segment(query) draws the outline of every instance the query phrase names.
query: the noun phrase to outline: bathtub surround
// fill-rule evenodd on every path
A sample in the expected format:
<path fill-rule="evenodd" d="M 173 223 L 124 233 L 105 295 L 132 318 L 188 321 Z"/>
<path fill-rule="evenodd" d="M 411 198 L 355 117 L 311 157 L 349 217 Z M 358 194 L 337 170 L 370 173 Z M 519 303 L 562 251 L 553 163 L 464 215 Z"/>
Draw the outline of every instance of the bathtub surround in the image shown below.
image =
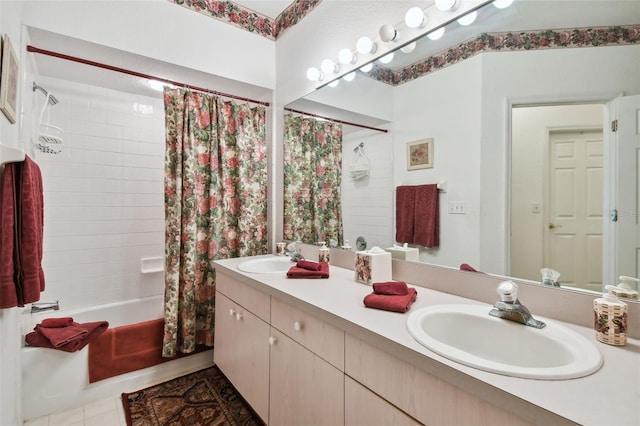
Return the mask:
<path fill-rule="evenodd" d="M 39 166 L 27 155 L 23 161 L 7 163 L 4 168 L 0 191 L 0 308 L 20 307 L 40 300 L 40 293 L 45 290 L 45 276 L 42 268 L 43 246 L 44 206 L 42 175 Z"/>
<path fill-rule="evenodd" d="M 267 171 L 265 129 L 265 108 L 224 100 L 218 96 L 178 89 L 164 88 L 166 134 L 165 173 L 165 323 L 162 356 L 173 357 L 179 352 L 189 353 L 195 350 L 197 344 L 214 345 L 215 270 L 210 260 L 268 253 L 267 226 Z"/>
<path fill-rule="evenodd" d="M 296 117 L 288 113 L 285 117 L 284 144 L 284 238 L 287 240 L 319 243 L 323 242 L 331 246 L 340 246 L 343 242 L 343 231 L 341 202 L 342 138 L 342 125 L 307 117 Z"/>

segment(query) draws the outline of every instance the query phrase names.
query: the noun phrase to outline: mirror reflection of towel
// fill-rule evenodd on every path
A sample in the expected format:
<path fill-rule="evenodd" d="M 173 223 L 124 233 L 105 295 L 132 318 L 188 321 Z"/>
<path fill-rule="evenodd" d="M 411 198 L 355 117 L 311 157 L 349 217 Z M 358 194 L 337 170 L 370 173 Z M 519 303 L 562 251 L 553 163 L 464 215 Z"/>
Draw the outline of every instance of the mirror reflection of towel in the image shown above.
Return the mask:
<path fill-rule="evenodd" d="M 439 195 L 437 184 L 425 184 L 427 185 L 407 186 L 399 186 L 396 190 L 396 242 L 415 244 L 430 247 L 439 247 Z"/>

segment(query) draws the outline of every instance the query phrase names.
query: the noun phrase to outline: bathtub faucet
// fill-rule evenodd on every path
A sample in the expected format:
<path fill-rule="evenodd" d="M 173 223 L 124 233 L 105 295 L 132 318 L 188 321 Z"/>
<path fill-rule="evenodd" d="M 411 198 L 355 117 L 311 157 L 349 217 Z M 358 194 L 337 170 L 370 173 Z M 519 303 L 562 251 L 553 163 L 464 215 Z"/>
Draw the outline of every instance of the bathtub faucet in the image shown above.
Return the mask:
<path fill-rule="evenodd" d="M 40 302 L 32 303 L 31 306 L 31 313 L 35 313 L 52 310 L 58 310 L 60 309 L 59 305 L 59 301 L 55 301 L 57 302 Z"/>

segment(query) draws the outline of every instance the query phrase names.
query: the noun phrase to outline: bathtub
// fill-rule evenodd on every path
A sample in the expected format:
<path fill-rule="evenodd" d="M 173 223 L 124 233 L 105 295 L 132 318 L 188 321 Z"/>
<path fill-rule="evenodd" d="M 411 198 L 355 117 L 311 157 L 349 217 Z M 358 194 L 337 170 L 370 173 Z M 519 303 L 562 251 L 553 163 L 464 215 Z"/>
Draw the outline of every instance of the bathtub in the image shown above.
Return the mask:
<path fill-rule="evenodd" d="M 135 391 L 213 365 L 213 356 L 210 350 L 154 366 L 113 377 L 90 384 L 88 374 L 88 347 L 72 353 L 49 349 L 24 346 L 21 353 L 23 413 L 24 419 L 27 420 L 81 406 L 90 402 L 118 395 L 123 392 Z M 42 319 L 54 317 L 71 317 L 78 323 L 107 320 L 110 328 L 159 318 L 163 317 L 163 295 L 75 310 L 48 311 L 30 315 L 25 308 L 22 323 L 22 336 L 31 331 Z"/>

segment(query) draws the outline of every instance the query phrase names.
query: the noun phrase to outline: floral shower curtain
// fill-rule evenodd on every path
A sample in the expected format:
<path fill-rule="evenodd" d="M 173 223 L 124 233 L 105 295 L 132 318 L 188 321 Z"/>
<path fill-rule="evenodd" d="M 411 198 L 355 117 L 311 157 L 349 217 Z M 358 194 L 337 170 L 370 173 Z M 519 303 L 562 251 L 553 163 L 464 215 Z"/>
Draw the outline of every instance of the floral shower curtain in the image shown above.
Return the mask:
<path fill-rule="evenodd" d="M 290 115 L 286 115 L 284 127 L 284 238 L 288 240 L 307 242 L 325 242 L 329 245 L 343 245 L 343 231 L 341 201 L 342 137 L 342 125 L 335 123 Z"/>
<path fill-rule="evenodd" d="M 265 108 L 242 105 L 207 94 L 192 92 L 178 88 L 164 90 L 166 136 L 165 177 L 165 321 L 163 348 L 163 357 L 173 357 L 177 352 L 190 353 L 199 344 L 213 346 L 214 330 L 215 271 L 211 260 L 267 253 L 267 171 L 265 133 Z"/>

